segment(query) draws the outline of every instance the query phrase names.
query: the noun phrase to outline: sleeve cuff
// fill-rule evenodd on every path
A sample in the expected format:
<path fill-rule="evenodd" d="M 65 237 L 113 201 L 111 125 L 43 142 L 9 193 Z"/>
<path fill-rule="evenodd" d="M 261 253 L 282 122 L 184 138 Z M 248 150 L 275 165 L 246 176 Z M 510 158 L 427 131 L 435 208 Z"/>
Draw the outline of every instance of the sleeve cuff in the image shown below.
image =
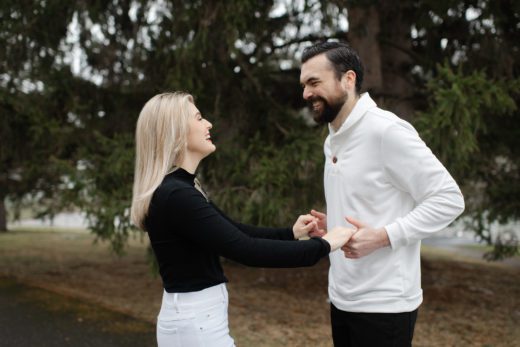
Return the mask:
<path fill-rule="evenodd" d="M 330 253 L 331 249 L 329 242 L 320 237 L 312 237 L 311 240 L 316 240 L 322 243 L 323 247 L 327 250 L 326 251 L 325 255 L 326 254 Z"/>
<path fill-rule="evenodd" d="M 398 219 L 396 222 L 389 224 L 384 227 L 387 232 L 391 247 L 394 250 L 407 245 L 407 240 L 404 231 L 401 226 Z"/>
<path fill-rule="evenodd" d="M 295 238 L 294 231 L 293 233 L 292 227 L 287 227 L 285 233 L 286 231 L 286 238 L 284 239 L 291 241 L 293 240 L 296 241 L 299 239 Z"/>

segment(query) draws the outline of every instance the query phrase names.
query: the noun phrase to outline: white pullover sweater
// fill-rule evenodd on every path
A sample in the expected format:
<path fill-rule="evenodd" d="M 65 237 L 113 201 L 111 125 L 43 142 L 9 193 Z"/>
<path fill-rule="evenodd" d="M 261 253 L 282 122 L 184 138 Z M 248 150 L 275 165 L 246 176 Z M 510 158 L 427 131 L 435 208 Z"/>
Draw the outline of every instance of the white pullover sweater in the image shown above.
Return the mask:
<path fill-rule="evenodd" d="M 392 313 L 415 311 L 422 301 L 420 262 L 420 250 L 421 240 L 446 227 L 464 210 L 464 201 L 460 189 L 449 173 L 425 144 L 411 125 L 390 112 L 379 109 L 367 92 L 360 97 L 351 113 L 336 133 L 329 125 L 330 133 L 324 144 L 325 162 L 324 182 L 327 207 L 327 222 L 329 230 L 336 226 L 352 226 L 345 221 L 346 215 L 355 218 L 373 227 L 386 227 L 391 246 L 379 249 L 364 257 L 357 259 L 347 259 L 341 249 L 330 254 L 329 295 L 331 302 L 340 310 L 352 312 L 369 312 Z"/>

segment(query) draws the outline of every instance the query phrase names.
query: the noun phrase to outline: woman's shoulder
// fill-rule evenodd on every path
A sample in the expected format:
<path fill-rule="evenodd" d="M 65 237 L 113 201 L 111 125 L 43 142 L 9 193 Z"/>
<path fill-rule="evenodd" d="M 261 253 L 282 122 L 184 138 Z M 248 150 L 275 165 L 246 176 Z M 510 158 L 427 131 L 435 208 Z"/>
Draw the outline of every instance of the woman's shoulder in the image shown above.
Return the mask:
<path fill-rule="evenodd" d="M 162 201 L 166 201 L 173 195 L 182 195 L 191 191 L 195 189 L 193 185 L 186 181 L 178 178 L 173 175 L 167 175 L 160 184 L 157 188 L 154 193 L 154 199 Z"/>

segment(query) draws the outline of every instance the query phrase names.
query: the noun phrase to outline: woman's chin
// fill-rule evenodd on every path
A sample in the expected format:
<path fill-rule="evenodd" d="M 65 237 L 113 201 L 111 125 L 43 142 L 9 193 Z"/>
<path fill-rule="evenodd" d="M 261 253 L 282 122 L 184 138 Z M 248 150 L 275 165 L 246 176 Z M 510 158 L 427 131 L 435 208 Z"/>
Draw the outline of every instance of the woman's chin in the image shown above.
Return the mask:
<path fill-rule="evenodd" d="M 213 144 L 211 144 L 211 148 L 208 148 L 208 150 L 205 155 L 204 158 L 209 156 L 210 155 L 214 152 L 216 151 L 216 146 Z"/>

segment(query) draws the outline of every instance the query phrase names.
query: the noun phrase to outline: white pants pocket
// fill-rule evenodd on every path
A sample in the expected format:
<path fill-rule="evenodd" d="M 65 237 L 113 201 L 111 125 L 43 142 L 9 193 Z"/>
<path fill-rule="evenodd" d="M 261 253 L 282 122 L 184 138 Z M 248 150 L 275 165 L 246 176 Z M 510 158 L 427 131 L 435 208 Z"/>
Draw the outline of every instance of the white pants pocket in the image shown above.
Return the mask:
<path fill-rule="evenodd" d="M 157 322 L 157 339 L 159 347 L 169 347 L 192 346 L 202 346 L 202 345 L 197 327 L 195 323 L 196 320 L 194 316 L 180 319 L 163 319 L 159 318 Z"/>

